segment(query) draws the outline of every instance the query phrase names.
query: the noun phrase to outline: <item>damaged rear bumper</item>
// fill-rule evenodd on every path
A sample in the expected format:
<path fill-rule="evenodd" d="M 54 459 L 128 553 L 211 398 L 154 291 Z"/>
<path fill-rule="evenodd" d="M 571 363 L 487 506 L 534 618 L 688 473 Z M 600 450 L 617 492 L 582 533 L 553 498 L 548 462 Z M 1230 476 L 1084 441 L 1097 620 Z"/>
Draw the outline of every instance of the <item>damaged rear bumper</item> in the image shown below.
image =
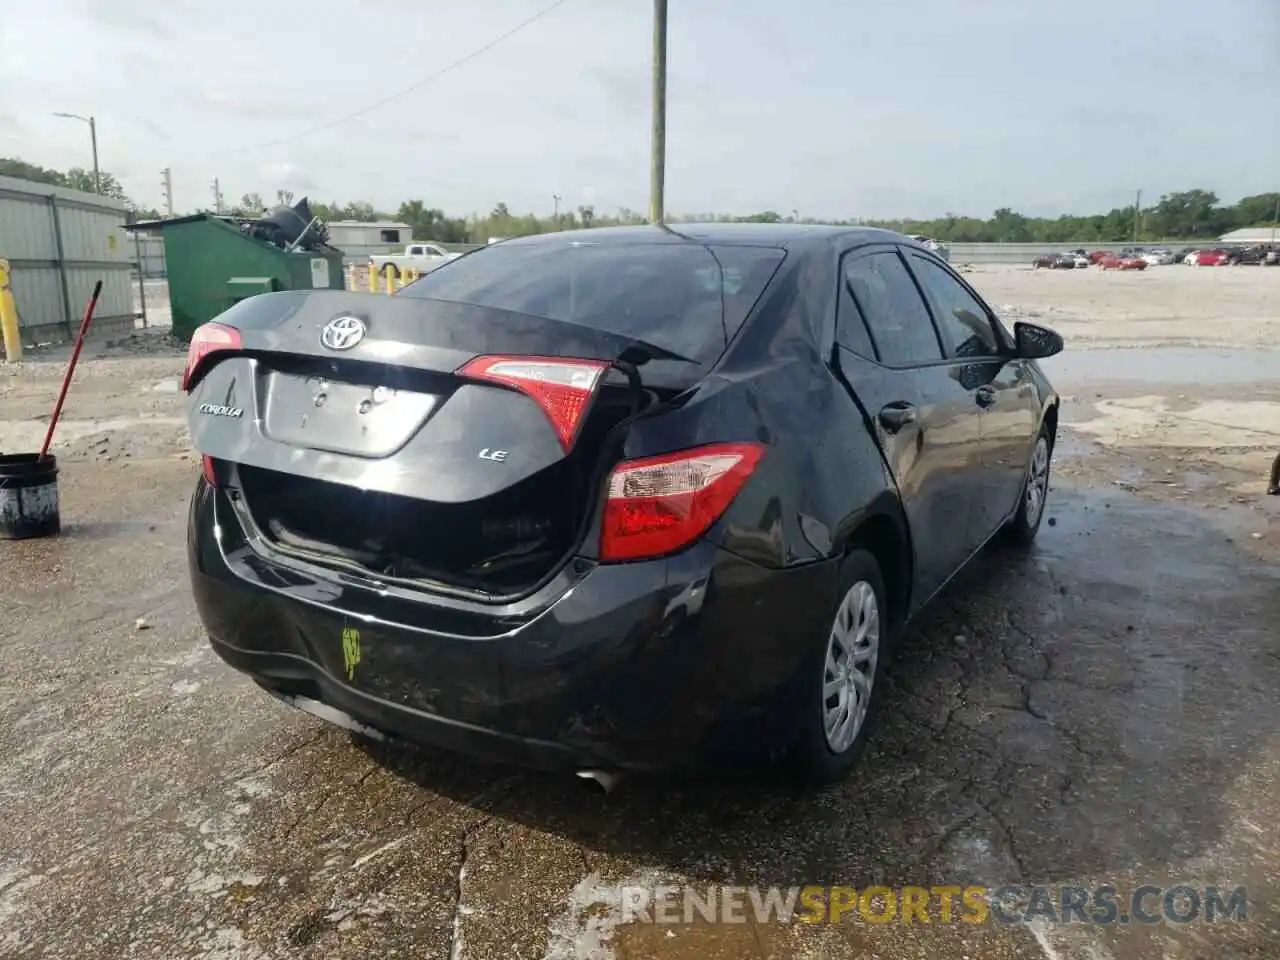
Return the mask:
<path fill-rule="evenodd" d="M 310 702 L 341 712 L 326 719 L 502 762 L 552 769 L 682 769 L 713 759 L 776 753 L 791 743 L 795 725 L 794 693 L 806 660 L 823 640 L 836 586 L 836 566 L 825 562 L 782 571 L 765 569 L 704 542 L 665 560 L 602 566 L 576 561 L 536 593 L 512 603 L 493 605 L 372 584 L 347 574 L 283 567 L 252 550 L 225 496 L 201 481 L 190 510 L 188 553 L 195 602 L 214 649 L 227 663 L 306 710 Z"/>

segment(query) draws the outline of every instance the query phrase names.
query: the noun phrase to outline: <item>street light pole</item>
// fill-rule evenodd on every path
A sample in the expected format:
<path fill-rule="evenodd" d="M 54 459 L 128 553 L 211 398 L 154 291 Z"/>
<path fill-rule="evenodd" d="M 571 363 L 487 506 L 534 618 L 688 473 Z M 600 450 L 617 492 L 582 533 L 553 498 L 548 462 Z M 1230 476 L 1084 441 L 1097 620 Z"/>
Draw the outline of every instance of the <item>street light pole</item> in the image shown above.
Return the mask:
<path fill-rule="evenodd" d="M 90 129 L 93 161 L 94 181 L 95 193 L 101 195 L 101 188 L 96 135 L 96 123 L 95 118 L 91 115 L 88 120 Z"/>
<path fill-rule="evenodd" d="M 664 219 L 666 99 L 667 0 L 654 0 L 653 49 L 653 70 L 650 214 L 649 220 L 655 224 L 662 224 Z"/>
<path fill-rule="evenodd" d="M 92 116 L 86 117 L 75 114 L 58 112 L 53 115 L 60 118 L 75 119 L 87 123 L 90 129 L 93 165 L 94 193 L 101 195 L 101 184 L 96 135 L 96 119 Z"/>

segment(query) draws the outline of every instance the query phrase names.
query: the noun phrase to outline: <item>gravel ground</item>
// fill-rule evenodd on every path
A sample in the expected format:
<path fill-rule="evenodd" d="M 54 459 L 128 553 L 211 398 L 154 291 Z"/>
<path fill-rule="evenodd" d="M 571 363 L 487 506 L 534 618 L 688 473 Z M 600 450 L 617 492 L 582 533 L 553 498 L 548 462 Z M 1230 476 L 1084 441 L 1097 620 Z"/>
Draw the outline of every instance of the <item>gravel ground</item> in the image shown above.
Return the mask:
<path fill-rule="evenodd" d="M 1274 815 L 1280 766 L 1280 566 L 1280 499 L 1262 496 L 1266 462 L 1280 450 L 1276 355 L 1243 350 L 1274 342 L 1280 270 L 1165 268 L 1138 275 L 978 268 L 969 277 L 1008 317 L 1031 317 L 1063 330 L 1072 352 L 1046 364 L 1067 400 L 1048 519 L 1035 552 L 1023 557 L 992 549 L 938 599 L 903 640 L 880 727 L 859 770 L 842 786 L 807 794 L 764 774 L 691 782 L 632 779 L 604 798 L 571 781 L 405 747 L 361 748 L 330 726 L 282 707 L 211 655 L 195 618 L 183 561 L 186 503 L 194 478 L 177 387 L 183 352 L 160 332 L 86 350 L 57 438 L 65 532 L 57 539 L 0 545 L 6 669 L 0 677 L 0 795 L 0 956 L 62 958 L 553 958 L 1026 958 L 1108 960 L 1275 957 L 1280 937 L 1280 825 Z M 869 924 L 625 924 L 617 902 L 622 885 L 707 884 L 1023 884 L 1247 886 L 1252 901 L 1246 922 L 1185 925 Z M 38 449 L 66 352 L 34 352 L 26 363 L 0 367 L 0 450 Z"/>

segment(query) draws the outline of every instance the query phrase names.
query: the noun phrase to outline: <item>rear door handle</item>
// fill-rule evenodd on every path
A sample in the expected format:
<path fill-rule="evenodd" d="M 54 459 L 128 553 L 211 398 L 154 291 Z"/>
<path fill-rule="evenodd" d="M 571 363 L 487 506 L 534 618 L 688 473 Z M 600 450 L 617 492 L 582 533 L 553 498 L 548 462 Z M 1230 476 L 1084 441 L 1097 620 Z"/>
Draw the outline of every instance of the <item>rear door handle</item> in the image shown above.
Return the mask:
<path fill-rule="evenodd" d="M 989 386 L 984 386 L 977 389 L 975 396 L 976 401 L 980 407 L 989 407 L 993 405 L 996 399 L 996 394 L 993 388 Z"/>
<path fill-rule="evenodd" d="M 880 411 L 878 415 L 879 422 L 888 433 L 895 434 L 908 424 L 915 423 L 918 418 L 916 409 L 913 405 L 903 402 L 897 402 L 885 406 Z"/>

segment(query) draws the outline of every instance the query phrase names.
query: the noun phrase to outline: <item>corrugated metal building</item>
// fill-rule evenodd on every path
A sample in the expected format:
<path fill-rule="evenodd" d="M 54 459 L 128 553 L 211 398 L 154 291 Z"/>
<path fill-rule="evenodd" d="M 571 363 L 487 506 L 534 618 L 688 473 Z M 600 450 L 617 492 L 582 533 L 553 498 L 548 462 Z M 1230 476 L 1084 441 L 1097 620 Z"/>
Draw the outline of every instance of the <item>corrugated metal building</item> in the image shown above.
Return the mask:
<path fill-rule="evenodd" d="M 133 329 L 137 314 L 134 306 L 132 241 L 125 235 L 126 204 L 93 194 L 0 176 L 0 258 L 10 261 L 13 287 L 24 343 L 53 342 L 70 338 L 78 328 L 83 308 L 97 279 L 103 280 L 103 291 L 94 322 L 94 330 L 99 336 Z"/>
<path fill-rule="evenodd" d="M 1253 227 L 1237 229 L 1220 237 L 1220 242 L 1227 244 L 1241 244 L 1250 245 L 1276 242 L 1280 235 L 1280 229 L 1272 227 Z"/>

